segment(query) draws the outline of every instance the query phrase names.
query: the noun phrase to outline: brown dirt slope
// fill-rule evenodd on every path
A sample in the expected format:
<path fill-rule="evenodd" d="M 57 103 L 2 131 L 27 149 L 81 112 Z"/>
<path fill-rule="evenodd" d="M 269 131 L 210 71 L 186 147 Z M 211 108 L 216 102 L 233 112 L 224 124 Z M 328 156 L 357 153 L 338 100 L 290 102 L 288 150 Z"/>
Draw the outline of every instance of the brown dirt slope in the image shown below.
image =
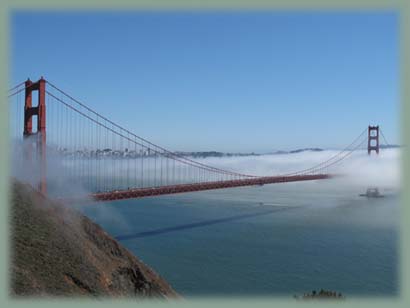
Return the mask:
<path fill-rule="evenodd" d="M 178 296 L 165 280 L 144 264 L 105 232 L 102 228 L 78 212 L 60 204 L 46 199 L 28 186 L 14 181 L 12 189 L 12 197 L 11 218 L 12 224 L 11 237 L 11 288 L 10 293 L 15 296 L 25 295 L 40 296 L 56 296 L 60 295 L 69 296 L 124 296 L 169 298 Z"/>

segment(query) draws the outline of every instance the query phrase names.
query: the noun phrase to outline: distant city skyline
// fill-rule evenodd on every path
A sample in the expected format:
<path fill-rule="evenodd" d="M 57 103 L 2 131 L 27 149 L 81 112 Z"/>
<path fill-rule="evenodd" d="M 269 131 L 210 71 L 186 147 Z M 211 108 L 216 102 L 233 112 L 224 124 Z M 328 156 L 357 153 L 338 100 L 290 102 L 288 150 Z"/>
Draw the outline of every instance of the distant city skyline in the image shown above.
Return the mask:
<path fill-rule="evenodd" d="M 29 78 L 34 80 L 43 76 L 99 112 L 141 136 L 175 151 L 268 152 L 310 147 L 331 148 L 344 147 L 369 124 L 380 125 L 390 143 L 399 144 L 399 118 L 398 15 L 392 11 L 352 12 L 251 11 L 163 12 L 146 11 L 124 12 L 62 12 L 15 11 L 11 19 L 11 86 Z"/>

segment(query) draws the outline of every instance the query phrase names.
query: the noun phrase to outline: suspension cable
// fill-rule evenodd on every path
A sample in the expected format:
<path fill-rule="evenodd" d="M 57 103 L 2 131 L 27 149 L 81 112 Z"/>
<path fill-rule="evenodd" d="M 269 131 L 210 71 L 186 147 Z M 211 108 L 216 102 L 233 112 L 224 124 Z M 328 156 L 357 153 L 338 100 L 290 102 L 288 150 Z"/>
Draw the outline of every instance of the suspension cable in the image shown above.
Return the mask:
<path fill-rule="evenodd" d="M 380 132 L 387 146 L 389 146 L 390 145 L 385 136 L 382 130 L 380 128 Z"/>
<path fill-rule="evenodd" d="M 10 92 L 18 88 L 24 84 L 25 84 L 25 81 L 22 82 L 13 87 L 9 89 L 8 88 L 8 92 Z"/>
<path fill-rule="evenodd" d="M 78 113 L 89 120 L 106 129 L 110 131 L 114 134 L 119 136 L 131 142 L 139 145 L 146 148 L 142 143 L 137 142 L 121 133 L 105 125 L 101 122 L 96 121 L 96 120 L 74 107 L 69 104 L 68 104 L 48 91 L 45 92 L 56 100 L 65 105 L 65 106 Z M 178 158 L 171 158 L 175 160 L 194 167 L 212 172 L 217 172 L 207 167 L 203 167 L 195 165 L 189 162 L 184 161 Z M 151 150 L 157 154 L 161 155 L 161 154 L 158 150 L 154 148 L 150 148 Z"/>
<path fill-rule="evenodd" d="M 115 123 L 103 116 L 93 110 L 87 106 L 68 94 L 50 82 L 46 81 L 49 85 L 76 103 L 90 112 L 105 120 L 116 127 L 137 138 L 144 142 L 153 146 L 173 157 L 177 157 L 183 161 L 185 160 L 193 164 L 212 169 L 216 172 L 239 176 L 244 177 L 256 177 L 258 176 L 252 175 L 239 173 L 218 168 L 205 164 L 196 161 L 185 157 L 174 152 L 168 150 L 149 141 L 137 135 Z"/>
<path fill-rule="evenodd" d="M 142 148 L 149 148 L 156 155 L 174 160 L 193 167 L 215 173 L 241 177 L 254 178 L 259 176 L 240 173 L 218 168 L 192 160 L 180 154 L 170 151 L 147 140 L 122 127 L 105 117 L 96 112 L 84 104 L 74 98 L 53 84 L 46 80 L 47 83 L 61 94 L 65 96 L 85 109 L 89 112 L 97 116 L 97 120 L 62 100 L 48 91 L 46 93 L 67 107 L 101 127 L 136 145 L 138 145 Z M 349 156 L 354 151 L 358 149 L 363 144 L 365 140 L 350 150 L 349 150 L 362 136 L 366 132 L 367 127 L 350 145 L 328 159 L 312 167 L 298 171 L 281 175 L 282 176 L 287 176 L 300 174 L 304 174 L 332 166 Z M 7 92 L 16 91 L 7 96 L 10 98 L 14 96 L 26 89 L 26 87 L 16 90 L 26 82 L 23 82 L 8 90 Z M 382 130 L 380 131 L 386 144 L 389 145 L 389 144 Z M 340 157 L 344 152 L 348 152 L 344 156 Z M 107 123 L 111 124 L 113 127 L 108 127 Z M 102 119 L 104 121 L 99 121 L 98 119 Z M 115 128 L 119 129 L 121 131 L 117 131 Z"/>
<path fill-rule="evenodd" d="M 297 174 L 303 173 L 316 169 L 321 166 L 326 164 L 335 159 L 340 155 L 345 152 L 349 150 L 349 148 L 353 146 L 362 136 L 367 130 L 367 128 L 363 130 L 358 137 L 356 137 L 354 141 L 342 150 L 328 159 L 320 163 L 309 168 L 293 172 L 289 173 L 283 174 L 283 176 L 287 176 Z"/>

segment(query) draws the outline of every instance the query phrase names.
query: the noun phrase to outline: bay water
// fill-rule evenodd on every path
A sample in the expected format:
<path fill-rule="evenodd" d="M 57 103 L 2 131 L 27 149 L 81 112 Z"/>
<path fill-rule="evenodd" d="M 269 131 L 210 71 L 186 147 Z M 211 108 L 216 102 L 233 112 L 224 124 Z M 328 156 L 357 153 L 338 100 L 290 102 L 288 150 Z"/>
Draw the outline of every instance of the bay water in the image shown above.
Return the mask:
<path fill-rule="evenodd" d="M 79 207 L 84 213 L 169 282 L 173 288 L 183 296 L 285 296 L 302 295 L 313 290 L 325 289 L 340 292 L 346 296 L 396 296 L 399 292 L 399 256 L 400 208 L 398 191 L 387 186 L 378 187 L 384 198 L 369 198 L 358 195 L 366 191 L 367 185 L 351 184 L 342 178 L 295 183 L 289 183 L 208 191 L 120 201 L 97 203 Z"/>

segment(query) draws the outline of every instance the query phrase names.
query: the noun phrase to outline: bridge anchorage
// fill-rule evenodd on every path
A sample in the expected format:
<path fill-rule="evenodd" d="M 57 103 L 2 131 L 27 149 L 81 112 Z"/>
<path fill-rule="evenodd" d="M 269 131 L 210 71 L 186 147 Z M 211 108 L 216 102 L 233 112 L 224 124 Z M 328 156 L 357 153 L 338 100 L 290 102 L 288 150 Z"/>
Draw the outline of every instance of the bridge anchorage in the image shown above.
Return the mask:
<path fill-rule="evenodd" d="M 29 80 L 21 83 L 9 90 L 10 107 L 15 125 L 13 138 L 17 140 L 21 137 L 21 127 L 23 127 L 23 141 L 29 145 L 24 147 L 24 161 L 28 164 L 33 164 L 40 168 L 38 177 L 35 181 L 40 192 L 45 195 L 58 190 L 54 197 L 66 200 L 83 200 L 84 196 L 73 196 L 68 187 L 79 184 L 83 191 L 89 192 L 87 196 L 97 201 L 104 201 L 227 188 L 289 182 L 327 179 L 332 177 L 332 167 L 344 161 L 356 150 L 364 146 L 366 142 L 369 156 L 374 150 L 379 155 L 379 132 L 384 136 L 378 126 L 369 126 L 349 145 L 326 160 L 309 168 L 289 173 L 263 176 L 247 174 L 230 169 L 219 168 L 166 149 L 135 134 L 100 114 L 42 77 L 36 83 Z M 55 167 L 47 169 L 47 153 L 52 153 L 53 157 L 58 155 L 61 165 L 57 171 Z M 59 177 L 50 178 L 48 171 L 56 172 L 62 179 L 67 179 L 60 189 L 55 189 Z M 33 106 L 33 94 L 38 91 L 38 106 Z M 33 131 L 33 120 L 37 120 L 37 130 Z M 46 121 L 47 123 L 47 140 L 46 137 Z"/>

